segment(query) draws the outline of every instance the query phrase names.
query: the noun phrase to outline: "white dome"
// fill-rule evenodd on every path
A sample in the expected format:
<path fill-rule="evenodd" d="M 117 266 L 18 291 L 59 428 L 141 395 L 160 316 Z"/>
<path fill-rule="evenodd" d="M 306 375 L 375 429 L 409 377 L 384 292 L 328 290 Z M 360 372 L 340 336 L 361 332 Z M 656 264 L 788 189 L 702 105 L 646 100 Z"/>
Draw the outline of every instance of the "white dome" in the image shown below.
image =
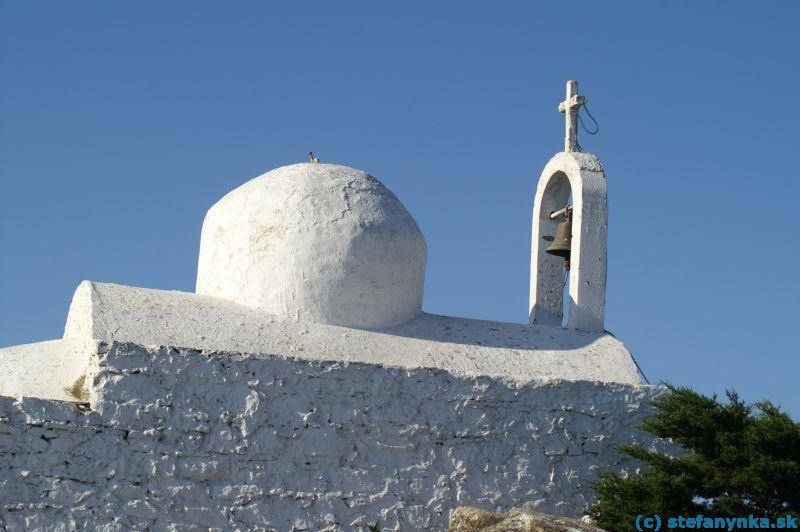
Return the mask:
<path fill-rule="evenodd" d="M 413 218 L 394 194 L 374 177 L 353 168 L 327 164 L 297 164 L 276 169 L 253 179 L 226 195 L 209 210 L 203 222 L 196 293 L 224 298 L 281 317 L 362 328 L 376 328 L 395 325 L 409 320 L 420 314 L 427 254 L 425 239 Z"/>

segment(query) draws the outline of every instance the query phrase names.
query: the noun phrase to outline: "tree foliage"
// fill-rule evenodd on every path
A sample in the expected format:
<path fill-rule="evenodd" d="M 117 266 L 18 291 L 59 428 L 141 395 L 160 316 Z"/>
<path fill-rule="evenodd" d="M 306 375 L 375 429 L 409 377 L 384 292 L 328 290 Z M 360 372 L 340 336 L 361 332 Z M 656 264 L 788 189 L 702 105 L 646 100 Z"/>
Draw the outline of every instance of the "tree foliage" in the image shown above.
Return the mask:
<path fill-rule="evenodd" d="M 732 390 L 727 393 L 728 403 L 719 402 L 716 396 L 706 397 L 689 389 L 667 385 L 671 392 L 653 403 L 657 412 L 643 424 L 644 430 L 680 444 L 686 451 L 679 456 L 673 457 L 636 446 L 623 446 L 620 450 L 644 463 L 643 473 L 625 478 L 613 472 L 603 473 L 595 486 L 600 501 L 588 511 L 602 528 L 615 531 L 635 530 L 636 515 L 684 516 L 731 517 L 752 515 L 762 517 L 775 518 L 789 513 L 797 516 L 800 509 L 800 425 L 767 401 L 746 405 Z"/>

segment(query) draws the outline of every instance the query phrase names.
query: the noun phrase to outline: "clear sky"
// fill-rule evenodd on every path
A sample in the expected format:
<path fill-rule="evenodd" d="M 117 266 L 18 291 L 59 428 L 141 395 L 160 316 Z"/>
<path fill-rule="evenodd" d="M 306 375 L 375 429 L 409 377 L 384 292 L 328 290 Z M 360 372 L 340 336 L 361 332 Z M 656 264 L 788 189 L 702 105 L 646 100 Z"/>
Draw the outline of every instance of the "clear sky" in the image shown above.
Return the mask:
<path fill-rule="evenodd" d="M 346 164 L 373 173 L 402 199 L 427 237 L 429 253 L 424 310 L 434 313 L 518 322 L 527 320 L 531 203 L 541 168 L 563 145 L 563 117 L 556 111 L 567 79 L 577 79 L 601 128 L 597 137 L 580 136 L 581 144 L 605 163 L 610 205 L 609 256 L 606 326 L 629 346 L 651 381 L 665 380 L 712 394 L 733 386 L 748 402 L 768 397 L 800 419 L 800 378 L 797 198 L 800 194 L 798 86 L 800 79 L 800 2 L 284 2 L 1 2 L 0 18 L 0 347 L 60 337 L 72 293 L 82 279 L 187 291 L 194 289 L 200 228 L 206 210 L 227 191 L 274 167 L 302 161 L 312 149 L 326 162 Z"/>

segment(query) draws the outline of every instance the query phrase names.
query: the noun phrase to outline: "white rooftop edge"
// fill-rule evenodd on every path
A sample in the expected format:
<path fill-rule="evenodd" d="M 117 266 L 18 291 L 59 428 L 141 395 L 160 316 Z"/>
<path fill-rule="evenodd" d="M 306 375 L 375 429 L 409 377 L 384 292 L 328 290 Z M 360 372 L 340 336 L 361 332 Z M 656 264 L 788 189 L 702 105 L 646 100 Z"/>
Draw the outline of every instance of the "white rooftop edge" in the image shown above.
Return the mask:
<path fill-rule="evenodd" d="M 0 383 L 0 395 L 22 396 L 27 395 L 60 400 L 76 400 L 66 392 L 89 365 L 96 352 L 96 341 L 111 341 L 193 348 L 197 349 L 372 364 L 408 368 L 439 368 L 457 375 L 494 377 L 520 383 L 544 379 L 578 380 L 640 384 L 637 368 L 625 346 L 610 334 L 586 332 L 557 327 L 516 324 L 424 314 L 402 325 L 375 331 L 282 319 L 249 307 L 211 296 L 83 281 L 76 290 L 69 312 L 63 340 L 0 349 L 0 360 L 6 376 Z"/>

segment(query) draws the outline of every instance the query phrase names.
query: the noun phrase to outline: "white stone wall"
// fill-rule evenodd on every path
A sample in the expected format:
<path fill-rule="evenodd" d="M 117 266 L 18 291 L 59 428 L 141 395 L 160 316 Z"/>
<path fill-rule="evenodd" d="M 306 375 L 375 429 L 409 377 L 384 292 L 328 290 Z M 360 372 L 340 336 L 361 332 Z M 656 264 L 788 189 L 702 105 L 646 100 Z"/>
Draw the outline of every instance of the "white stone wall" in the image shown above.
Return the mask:
<path fill-rule="evenodd" d="M 375 525 L 382 530 L 444 529 L 451 510 L 462 503 L 500 510 L 523 505 L 558 514 L 579 515 L 592 499 L 590 484 L 600 466 L 623 470 L 635 465 L 613 449 L 620 444 L 636 442 L 662 446 L 634 428 L 650 410 L 647 401 L 665 391 L 657 387 L 561 381 L 540 381 L 524 384 L 488 377 L 455 376 L 443 370 L 390 368 L 369 364 L 316 361 L 111 343 L 92 361 L 89 379 L 92 411 L 84 412 L 75 404 L 37 399 L 0 398 L 0 528 L 69 530 L 101 527 L 105 530 L 177 529 L 367 530 Z"/>

